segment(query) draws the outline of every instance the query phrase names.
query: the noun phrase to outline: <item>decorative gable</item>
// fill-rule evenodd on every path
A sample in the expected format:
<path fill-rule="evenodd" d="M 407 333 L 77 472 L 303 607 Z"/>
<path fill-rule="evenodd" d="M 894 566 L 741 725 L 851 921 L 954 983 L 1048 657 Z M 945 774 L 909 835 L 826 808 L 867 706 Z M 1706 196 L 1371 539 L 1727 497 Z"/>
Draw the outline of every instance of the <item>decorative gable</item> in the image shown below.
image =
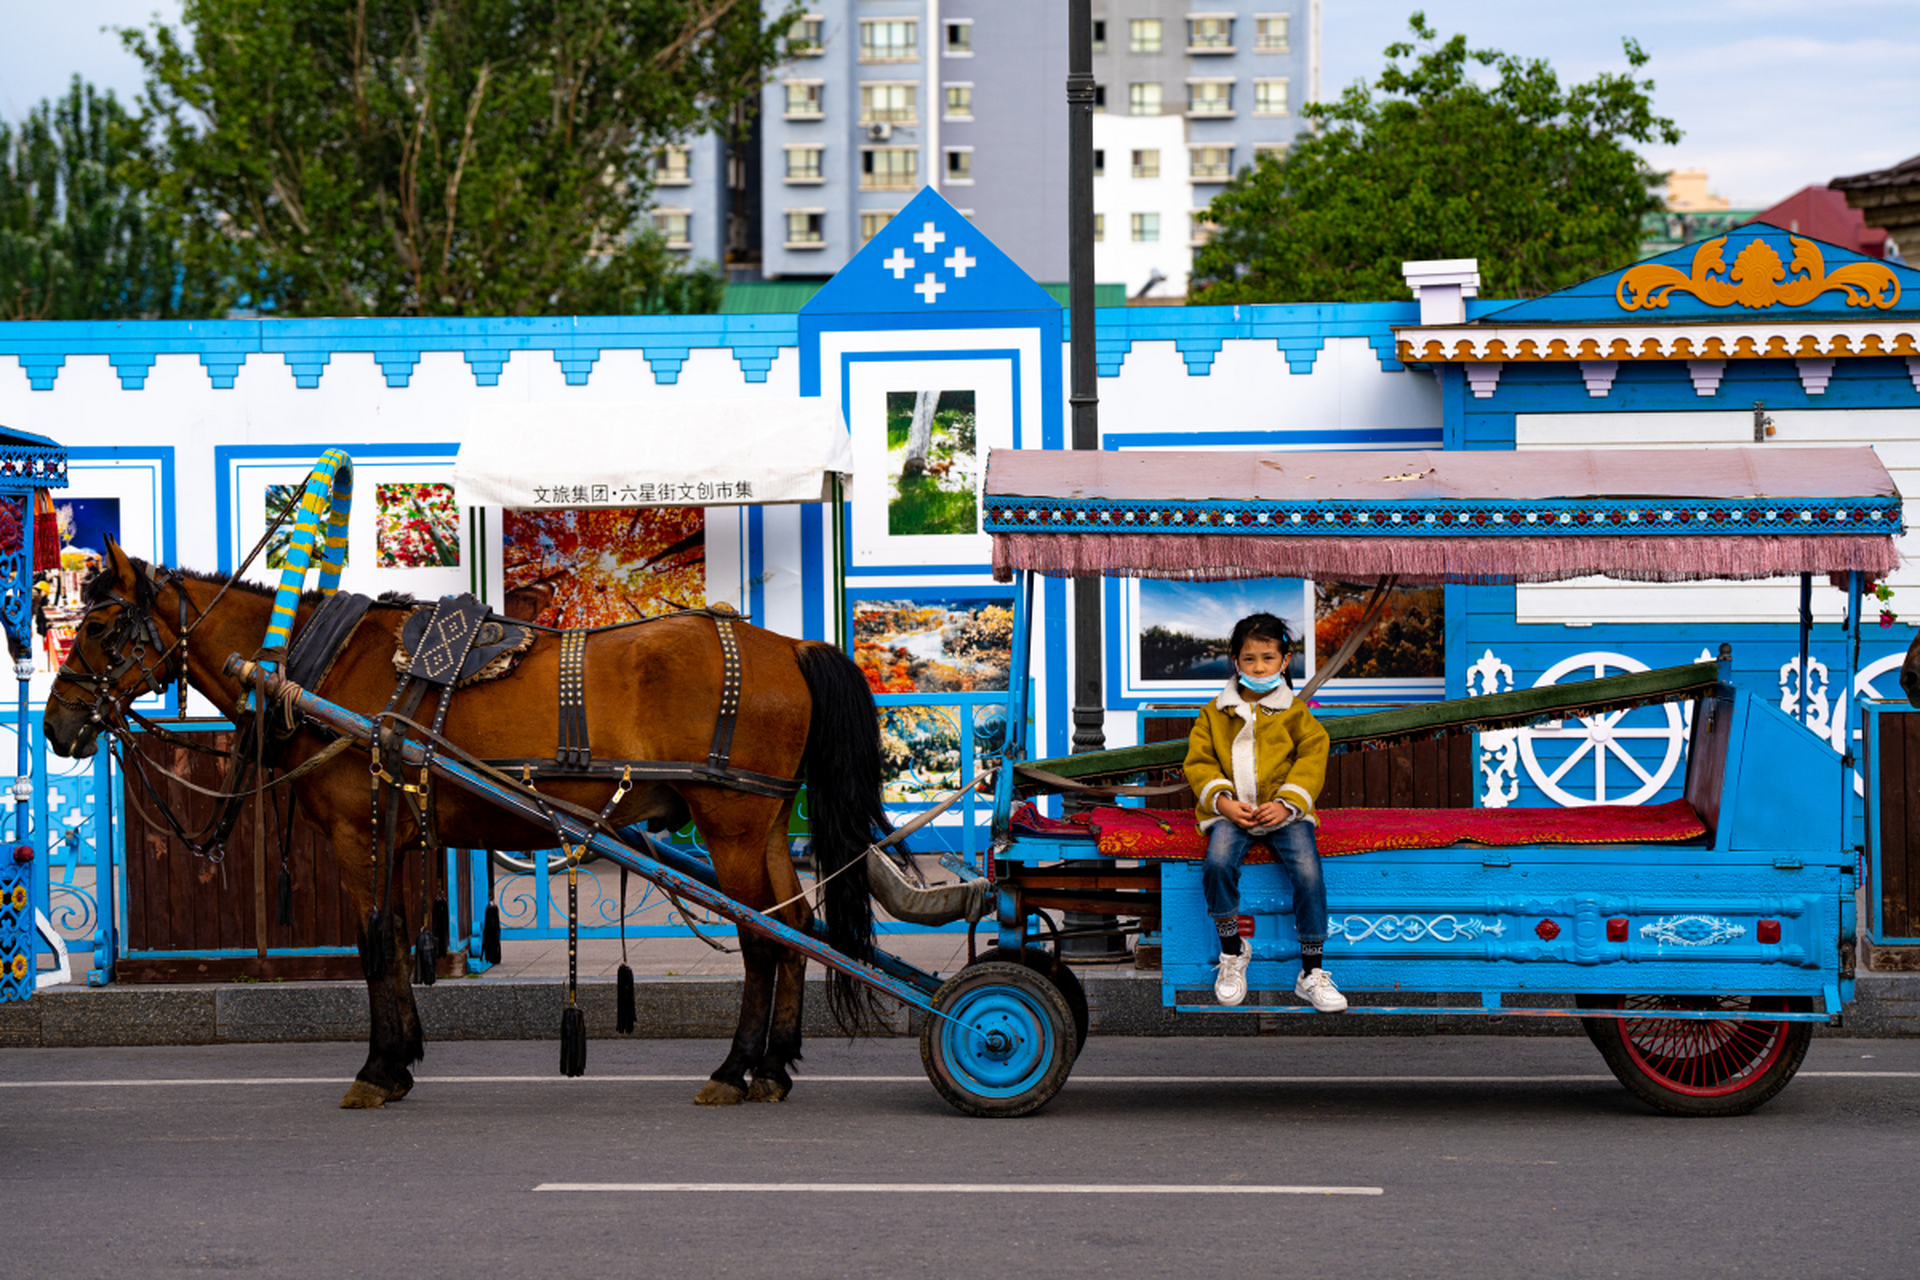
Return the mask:
<path fill-rule="evenodd" d="M 802 315 L 900 313 L 929 316 L 958 312 L 1060 310 L 1057 302 L 964 216 L 930 186 L 921 191 L 802 308 Z"/>

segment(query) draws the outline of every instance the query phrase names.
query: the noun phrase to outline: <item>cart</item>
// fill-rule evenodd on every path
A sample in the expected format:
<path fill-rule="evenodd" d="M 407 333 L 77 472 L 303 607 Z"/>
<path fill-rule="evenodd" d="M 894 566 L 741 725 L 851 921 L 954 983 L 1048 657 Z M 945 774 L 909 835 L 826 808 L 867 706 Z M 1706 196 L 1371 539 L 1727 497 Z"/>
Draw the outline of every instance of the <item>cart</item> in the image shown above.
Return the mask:
<path fill-rule="evenodd" d="M 1088 1031 L 1086 995 L 1061 953 L 1053 912 L 1087 913 L 1110 932 L 1157 920 L 1164 940 L 1162 998 L 1176 1013 L 1223 1011 L 1210 1000 L 1217 941 L 1201 900 L 1199 854 L 1188 813 L 1155 816 L 1126 795 L 1179 767 L 1183 743 L 1033 761 L 1027 706 L 1036 574 L 1503 583 L 1599 573 L 1641 581 L 1800 575 L 1805 649 L 1812 575 L 1825 574 L 1849 593 L 1848 628 L 1857 647 L 1862 586 L 1899 563 L 1892 539 L 1902 530 L 1899 491 L 1870 450 L 1559 451 L 1557 453 L 1064 453 L 995 451 L 985 480 L 997 576 L 1018 580 L 1013 666 L 990 844 L 965 884 L 944 889 L 916 887 L 878 849 L 868 853 L 876 897 L 897 914 L 976 919 L 989 908 L 993 944 L 944 978 L 877 952 L 869 963 L 726 898 L 699 864 L 629 829 L 619 839 L 590 816 L 557 813 L 528 788 L 417 740 L 404 746 L 409 763 L 533 821 L 758 934 L 772 938 L 921 1011 L 921 1055 L 930 1081 L 958 1110 L 982 1117 L 1026 1114 L 1043 1106 L 1065 1083 Z M 1243 934 L 1251 934 L 1250 1003 L 1233 1012 L 1297 1016 L 1579 1016 L 1622 1084 L 1664 1112 L 1739 1115 L 1768 1100 L 1793 1077 L 1815 1023 L 1836 1021 L 1853 988 L 1854 842 L 1848 830 L 1850 771 L 1820 736 L 1729 681 L 1722 662 L 1375 712 L 1328 721 L 1337 752 L 1678 702 L 1692 715 L 1683 796 L 1665 807 L 1324 810 L 1322 828 L 1332 934 L 1326 961 L 1351 991 L 1395 992 L 1392 1003 L 1363 1004 L 1346 1015 L 1319 1015 L 1290 1001 L 1297 952 L 1288 880 L 1274 866 L 1250 865 L 1242 879 Z M 304 715 L 366 741 L 372 726 L 236 656 L 227 668 Z M 1049 812 L 1051 794 L 1119 801 L 1069 816 Z"/>

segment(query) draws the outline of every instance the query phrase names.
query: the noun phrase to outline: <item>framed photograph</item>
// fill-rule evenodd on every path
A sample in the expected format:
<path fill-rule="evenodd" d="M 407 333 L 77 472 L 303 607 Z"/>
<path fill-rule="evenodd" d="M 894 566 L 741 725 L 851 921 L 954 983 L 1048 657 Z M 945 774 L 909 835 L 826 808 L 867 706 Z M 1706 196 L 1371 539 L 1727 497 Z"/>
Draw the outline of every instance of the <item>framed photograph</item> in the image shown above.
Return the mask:
<path fill-rule="evenodd" d="M 1232 672 L 1229 642 L 1233 628 L 1240 618 L 1259 611 L 1276 615 L 1286 624 L 1293 651 L 1287 674 L 1296 687 L 1305 679 L 1313 663 L 1314 630 L 1309 626 L 1311 594 L 1309 584 L 1299 579 L 1267 579 L 1227 582 L 1190 582 L 1154 579 L 1133 579 L 1118 583 L 1119 624 L 1115 631 L 1122 682 L 1116 692 L 1130 699 L 1202 698 L 1218 692 Z"/>
<path fill-rule="evenodd" d="M 1446 675 L 1444 637 L 1445 602 L 1443 586 L 1390 589 L 1384 608 L 1367 635 L 1330 686 L 1355 682 L 1443 680 Z M 1372 593 L 1372 585 L 1315 582 L 1315 642 L 1320 655 L 1332 656 L 1349 639 Z"/>
<path fill-rule="evenodd" d="M 875 694 L 904 694 L 920 692 L 1006 692 L 1012 656 L 1013 602 L 1010 597 L 861 598 L 850 601 L 855 658 Z"/>
<path fill-rule="evenodd" d="M 502 558 L 507 616 L 554 626 L 577 628 L 608 625 L 707 605 L 706 509 L 701 507 L 634 507 L 618 508 L 506 509 L 503 513 Z"/>

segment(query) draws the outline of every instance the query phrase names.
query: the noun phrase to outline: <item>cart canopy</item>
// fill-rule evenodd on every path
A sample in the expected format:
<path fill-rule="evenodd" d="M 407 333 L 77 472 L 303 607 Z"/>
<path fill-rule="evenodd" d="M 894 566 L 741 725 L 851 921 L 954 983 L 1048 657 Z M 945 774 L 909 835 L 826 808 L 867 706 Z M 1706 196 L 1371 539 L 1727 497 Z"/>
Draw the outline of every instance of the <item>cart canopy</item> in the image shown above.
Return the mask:
<path fill-rule="evenodd" d="M 1870 447 L 1803 448 L 1769 445 L 1700 449 L 1598 449 L 1452 452 L 992 451 L 986 475 L 984 529 L 994 536 L 994 575 L 1004 582 L 1018 569 L 1058 576 L 1112 575 L 1207 580 L 1266 577 L 1366 580 L 1394 576 L 1404 584 L 1545 582 L 1593 574 L 1629 580 L 1753 579 L 1805 573 L 1887 575 L 1901 563 L 1893 539 L 1904 530 L 1899 489 Z"/>
<path fill-rule="evenodd" d="M 454 467 L 454 486 L 462 504 L 518 507 L 680 505 L 755 505 L 823 501 L 832 497 L 831 478 L 853 473 L 853 454 L 838 407 L 821 398 L 760 397 L 734 400 L 674 400 L 642 404 L 527 403 L 483 406 L 473 412 Z"/>

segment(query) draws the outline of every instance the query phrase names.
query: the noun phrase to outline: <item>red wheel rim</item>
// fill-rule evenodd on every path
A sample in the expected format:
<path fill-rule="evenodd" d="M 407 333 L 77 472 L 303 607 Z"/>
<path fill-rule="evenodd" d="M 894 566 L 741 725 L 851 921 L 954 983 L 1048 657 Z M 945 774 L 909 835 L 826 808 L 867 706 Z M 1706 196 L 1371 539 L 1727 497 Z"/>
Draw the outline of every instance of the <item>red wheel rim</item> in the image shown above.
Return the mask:
<path fill-rule="evenodd" d="M 1778 1021 L 1684 1019 L 1651 1017 L 1622 1019 L 1622 1041 L 1631 1060 L 1650 1079 L 1673 1092 L 1696 1097 L 1718 1097 L 1737 1093 L 1761 1079 L 1785 1049 L 1787 1024 Z M 1633 995 L 1623 1003 L 1626 1009 L 1750 1012 L 1781 1011 L 1782 1001 L 1739 996 L 1687 998 Z"/>

